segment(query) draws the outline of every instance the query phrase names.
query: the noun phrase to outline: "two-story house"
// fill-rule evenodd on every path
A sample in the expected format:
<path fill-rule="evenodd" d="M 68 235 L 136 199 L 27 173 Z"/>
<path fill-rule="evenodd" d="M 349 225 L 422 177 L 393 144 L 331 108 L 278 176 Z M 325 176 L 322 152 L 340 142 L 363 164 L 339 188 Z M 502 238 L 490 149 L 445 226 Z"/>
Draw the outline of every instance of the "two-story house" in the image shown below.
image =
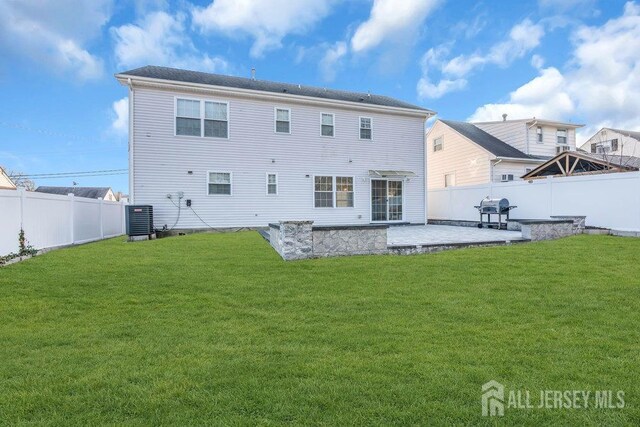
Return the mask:
<path fill-rule="evenodd" d="M 129 154 L 130 196 L 133 204 L 153 204 L 155 226 L 172 228 L 243 227 L 265 226 L 271 222 L 283 220 L 314 220 L 317 224 L 424 223 L 426 214 L 424 137 L 425 121 L 435 112 L 390 97 L 152 66 L 147 66 L 115 75 L 119 82 L 129 88 Z"/>
<path fill-rule="evenodd" d="M 609 128 L 602 128 L 584 143 L 580 148 L 585 151 L 595 154 L 599 154 L 615 156 L 627 156 L 640 157 L 640 132 Z"/>
<path fill-rule="evenodd" d="M 427 184 L 429 189 L 517 180 L 560 152 L 576 149 L 576 139 L 575 130 L 583 125 L 536 119 L 507 120 L 503 121 L 472 123 L 443 120 L 437 120 L 427 134 Z"/>

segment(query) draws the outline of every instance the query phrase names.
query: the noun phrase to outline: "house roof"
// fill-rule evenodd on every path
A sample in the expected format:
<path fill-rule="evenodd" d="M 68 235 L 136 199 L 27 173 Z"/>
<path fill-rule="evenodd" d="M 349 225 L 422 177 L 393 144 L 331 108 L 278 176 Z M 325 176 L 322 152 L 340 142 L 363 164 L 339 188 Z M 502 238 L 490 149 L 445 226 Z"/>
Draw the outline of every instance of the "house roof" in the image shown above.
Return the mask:
<path fill-rule="evenodd" d="M 356 103 L 422 111 L 431 115 L 436 115 L 431 110 L 387 96 L 330 89 L 286 83 L 209 73 L 149 65 L 117 74 L 116 77 L 124 76 L 129 77 L 139 77 L 169 81 L 173 81 L 251 90 L 274 93 L 296 95 L 314 98 L 338 100 Z"/>
<path fill-rule="evenodd" d="M 460 134 L 483 148 L 498 157 L 540 160 L 539 158 L 530 156 L 510 145 L 470 123 L 464 122 L 445 120 L 439 120 Z"/>
<path fill-rule="evenodd" d="M 4 170 L 1 166 L 0 168 L 0 189 L 16 189 L 16 185 Z"/>
<path fill-rule="evenodd" d="M 534 117 L 532 118 L 517 119 L 507 120 L 491 121 L 481 122 L 473 122 L 476 124 L 488 124 L 511 123 L 516 123 L 520 122 L 530 124 L 537 124 L 554 126 L 570 128 L 579 128 L 584 126 L 584 124 L 577 124 L 552 120 L 537 118 Z"/>
<path fill-rule="evenodd" d="M 77 197 L 91 198 L 92 199 L 104 198 L 111 189 L 110 187 L 76 187 L 78 186 L 70 187 L 46 186 L 38 186 L 35 191 L 43 193 L 65 195 L 72 193 Z"/>
<path fill-rule="evenodd" d="M 621 134 L 625 136 L 628 136 L 637 140 L 640 141 L 640 131 L 632 131 L 619 129 L 609 128 L 604 128 L 620 134 Z"/>

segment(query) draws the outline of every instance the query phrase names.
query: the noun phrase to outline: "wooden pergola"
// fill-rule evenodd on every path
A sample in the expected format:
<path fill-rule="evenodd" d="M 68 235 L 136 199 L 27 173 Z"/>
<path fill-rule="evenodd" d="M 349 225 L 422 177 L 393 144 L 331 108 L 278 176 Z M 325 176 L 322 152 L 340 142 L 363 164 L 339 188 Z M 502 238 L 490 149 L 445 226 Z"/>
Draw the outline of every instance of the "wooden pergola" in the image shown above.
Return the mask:
<path fill-rule="evenodd" d="M 596 155 L 575 151 L 566 151 L 557 155 L 521 177 L 526 180 L 544 178 L 551 176 L 570 176 L 581 175 L 635 171 L 639 170 L 634 160 L 631 165 L 625 157 L 615 156 L 608 158 L 604 155 Z"/>

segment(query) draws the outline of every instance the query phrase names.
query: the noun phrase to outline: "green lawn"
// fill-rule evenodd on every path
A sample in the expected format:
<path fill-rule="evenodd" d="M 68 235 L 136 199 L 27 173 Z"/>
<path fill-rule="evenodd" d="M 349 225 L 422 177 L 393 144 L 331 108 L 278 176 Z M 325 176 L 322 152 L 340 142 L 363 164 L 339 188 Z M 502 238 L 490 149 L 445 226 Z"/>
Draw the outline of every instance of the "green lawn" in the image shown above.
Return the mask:
<path fill-rule="evenodd" d="M 369 256 L 284 262 L 256 232 L 228 234 L 199 234 L 131 244 L 120 238 L 52 252 L 0 270 L 0 425 L 27 423 L 63 425 L 112 424 L 352 425 L 481 424 L 562 424 L 623 425 L 640 424 L 640 239 L 599 236 L 578 236 L 557 241 L 454 251 L 420 256 Z M 507 409 L 503 419 L 481 417 L 481 385 L 494 378 L 510 389 L 528 389 L 536 396 L 540 389 L 625 391 L 625 409 Z"/>

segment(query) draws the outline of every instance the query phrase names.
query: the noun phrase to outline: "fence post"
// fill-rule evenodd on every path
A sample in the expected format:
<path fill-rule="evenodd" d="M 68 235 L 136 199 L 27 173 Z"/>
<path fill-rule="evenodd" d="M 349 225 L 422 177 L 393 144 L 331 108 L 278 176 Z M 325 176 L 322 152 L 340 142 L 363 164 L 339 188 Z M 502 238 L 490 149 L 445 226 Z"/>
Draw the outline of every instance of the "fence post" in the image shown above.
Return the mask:
<path fill-rule="evenodd" d="M 18 191 L 19 191 L 20 199 L 20 229 L 24 229 L 24 208 L 26 196 L 25 189 L 23 188 L 19 188 Z"/>
<path fill-rule="evenodd" d="M 70 205 L 70 243 L 73 244 L 75 243 L 74 228 L 75 219 L 74 221 L 75 214 L 75 197 L 73 193 L 68 194 Z"/>
<path fill-rule="evenodd" d="M 104 239 L 104 228 L 103 221 L 104 217 L 103 213 L 104 205 L 103 203 L 104 201 L 101 197 L 99 200 L 99 215 L 100 235 L 100 239 Z"/>

